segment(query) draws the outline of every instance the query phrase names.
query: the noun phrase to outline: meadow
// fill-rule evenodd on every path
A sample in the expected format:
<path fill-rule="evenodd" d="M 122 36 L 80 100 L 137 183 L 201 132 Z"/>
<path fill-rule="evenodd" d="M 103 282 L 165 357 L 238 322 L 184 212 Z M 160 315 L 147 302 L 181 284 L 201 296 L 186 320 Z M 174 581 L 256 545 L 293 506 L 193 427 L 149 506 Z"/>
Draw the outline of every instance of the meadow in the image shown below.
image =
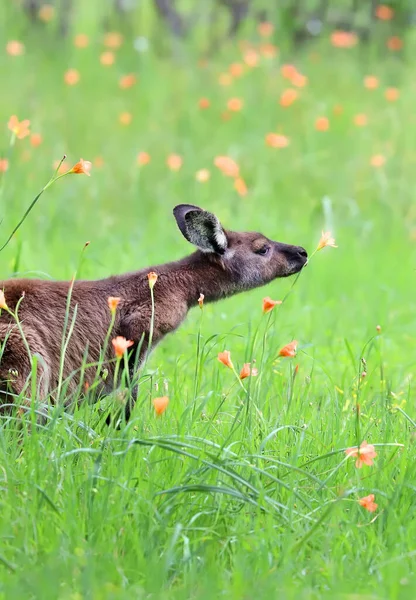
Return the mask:
<path fill-rule="evenodd" d="M 294 51 L 269 27 L 252 28 L 207 59 L 197 51 L 195 40 L 163 53 L 143 35 L 134 39 L 116 29 L 104 36 L 91 10 L 80 7 L 66 40 L 55 34 L 53 13 L 34 29 L 13 5 L 2 7 L 0 65 L 3 83 L 0 104 L 0 235 L 1 246 L 65 154 L 67 170 L 81 158 L 92 162 L 91 176 L 71 174 L 54 183 L 41 197 L 1 255 L 0 277 L 82 278 L 96 279 L 173 260 L 194 251 L 179 233 L 171 212 L 176 203 L 193 203 L 214 212 L 228 230 L 259 231 L 273 239 L 305 247 L 312 255 L 324 231 L 331 231 L 337 245 L 316 252 L 298 278 L 277 280 L 266 287 L 191 311 L 184 325 L 156 348 L 143 372 L 138 401 L 131 420 L 119 430 L 106 425 L 101 404 L 83 405 L 72 413 L 53 413 L 46 423 L 37 425 L 32 412 L 3 417 L 0 429 L 0 598 L 35 598 L 64 600 L 254 598 L 371 600 L 413 598 L 416 591 L 415 343 L 416 331 L 416 186 L 414 41 L 409 33 L 400 53 L 380 42 L 343 47 L 329 34 Z M 11 145 L 10 116 L 30 120 L 29 134 Z M 239 379 L 239 371 L 248 361 L 258 369 L 258 376 Z M 167 410 L 156 416 L 153 399 L 168 395 Z M 280 348 L 297 339 L 296 356 L 280 357 Z M 285 301 L 264 315 L 263 298 Z M 222 351 L 229 350 L 235 372 L 217 359 Z M 375 446 L 370 454 L 347 451 L 364 443 Z M 223 156 L 233 168 L 223 169 Z"/>

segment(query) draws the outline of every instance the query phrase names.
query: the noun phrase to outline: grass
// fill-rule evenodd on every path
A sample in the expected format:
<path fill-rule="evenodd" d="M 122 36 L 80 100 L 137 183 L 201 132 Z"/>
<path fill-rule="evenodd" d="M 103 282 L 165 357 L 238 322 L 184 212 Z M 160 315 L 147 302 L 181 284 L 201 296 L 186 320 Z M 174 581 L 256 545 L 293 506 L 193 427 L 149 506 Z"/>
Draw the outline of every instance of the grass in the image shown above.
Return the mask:
<path fill-rule="evenodd" d="M 229 229 L 262 231 L 271 238 L 315 249 L 322 230 L 332 230 L 339 248 L 319 251 L 291 290 L 292 280 L 277 281 L 264 288 L 191 312 L 185 324 L 157 348 L 146 366 L 138 404 L 130 423 L 119 431 L 105 425 L 100 406 L 81 406 L 74 414 L 52 415 L 46 423 L 36 427 L 32 413 L 18 419 L 4 418 L 0 433 L 0 598 L 84 599 L 171 598 L 295 598 L 414 598 L 415 516 L 415 283 L 416 253 L 414 81 L 412 63 L 370 47 L 334 51 L 325 39 L 297 54 L 266 59 L 224 88 L 217 80 L 230 64 L 242 60 L 238 46 L 229 45 L 202 69 L 194 53 L 184 50 L 174 59 L 134 51 L 128 39 L 116 52 L 115 65 L 104 68 L 98 59 L 104 47 L 90 14 L 80 15 L 75 30 L 90 34 L 90 45 L 84 51 L 53 36 L 53 22 L 32 31 L 17 10 L 9 8 L 1 39 L 22 39 L 27 52 L 18 58 L 1 53 L 0 66 L 7 79 L 0 104 L 3 158 L 8 152 L 7 120 L 12 113 L 31 120 L 31 130 L 44 136 L 41 146 L 31 147 L 30 138 L 16 141 L 4 179 L 0 233 L 4 241 L 53 171 L 53 162 L 67 152 L 70 166 L 81 156 L 96 163 L 91 177 L 67 176 L 48 189 L 2 255 L 0 277 L 29 276 L 98 278 L 178 258 L 191 250 L 178 231 L 170 212 L 176 203 L 192 202 L 215 212 Z M 292 62 L 309 78 L 292 107 L 282 108 L 277 99 L 289 84 L 280 74 L 281 63 Z M 226 154 L 237 160 L 249 192 L 243 198 L 213 165 L 214 156 Z M 260 375 L 244 380 L 244 390 L 216 355 L 227 348 L 238 370 L 254 356 Z M 357 469 L 344 450 L 365 439 L 376 446 L 375 466 Z M 282 298 L 290 291 L 285 303 L 266 316 L 261 313 L 262 297 Z M 150 399 L 167 393 L 171 402 L 162 417 L 156 419 Z M 295 338 L 300 341 L 296 359 L 278 359 L 278 349 Z M 288 148 L 269 148 L 263 140 L 270 131 L 288 136 Z M 228 98 L 243 98 L 244 108 L 223 121 Z M 358 505 L 357 499 L 375 493 L 378 510 L 371 514 Z M 137 85 L 125 90 L 118 88 L 119 77 L 132 71 L 138 75 Z M 173 173 L 165 164 L 170 152 L 183 156 L 183 168 Z M 81 81 L 72 87 L 63 83 L 66 69 L 78 68 Z M 380 87 L 371 91 L 362 86 L 367 74 L 377 75 Z M 388 86 L 400 89 L 398 101 L 388 102 L 383 95 Z M 205 184 L 195 180 L 196 170 L 208 168 L 212 176 Z M 152 162 L 140 168 L 135 161 L 139 152 L 149 152 Z M 367 127 L 355 127 L 353 117 L 361 112 L 369 117 Z M 316 131 L 315 119 L 329 117 L 329 131 Z M 382 167 L 371 166 L 372 156 L 382 154 L 386 160 Z M 133 114 L 130 126 L 118 122 L 122 111 Z M 207 111 L 197 107 L 201 96 L 211 100 Z"/>

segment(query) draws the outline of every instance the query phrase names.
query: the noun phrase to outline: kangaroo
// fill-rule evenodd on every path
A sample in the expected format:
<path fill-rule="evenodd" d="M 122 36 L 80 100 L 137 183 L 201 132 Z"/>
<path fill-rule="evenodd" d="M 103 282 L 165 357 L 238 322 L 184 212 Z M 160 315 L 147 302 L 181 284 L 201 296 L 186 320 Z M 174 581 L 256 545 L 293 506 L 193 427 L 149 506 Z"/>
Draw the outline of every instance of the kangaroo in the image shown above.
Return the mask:
<path fill-rule="evenodd" d="M 112 344 L 108 344 L 104 358 L 102 352 L 111 324 L 111 314 L 108 303 L 108 297 L 120 297 L 110 337 L 122 336 L 133 343 L 127 359 L 132 378 L 148 352 L 167 334 L 174 331 L 184 320 L 189 309 L 197 305 L 199 297 L 203 294 L 205 303 L 212 302 L 264 285 L 277 278 L 290 276 L 300 271 L 307 262 L 307 253 L 304 248 L 273 241 L 261 234 L 250 232 L 241 233 L 225 230 L 215 215 L 194 205 L 182 204 L 174 208 L 173 213 L 180 231 L 187 241 L 197 247 L 196 251 L 183 259 L 96 281 L 83 280 L 68 282 L 27 279 L 13 279 L 0 282 L 9 309 L 17 312 L 26 343 L 15 321 L 6 310 L 0 311 L 0 406 L 11 404 L 15 395 L 21 394 L 30 399 L 32 363 L 31 355 L 37 356 L 37 395 L 42 400 L 48 397 L 52 400 L 62 378 L 68 380 L 65 405 L 71 403 L 71 393 L 76 394 L 80 384 L 88 386 L 96 380 L 98 363 L 102 369 L 104 360 L 106 378 L 101 378 L 102 394 L 114 391 L 116 369 Z M 150 348 L 148 348 L 152 310 L 148 272 L 155 272 L 158 276 L 154 289 L 154 325 Z M 73 330 L 68 342 L 62 369 L 61 351 L 66 312 L 69 323 L 73 322 Z M 135 401 L 131 398 L 126 407 L 126 421 Z M 81 375 L 80 369 L 83 363 L 90 365 Z M 69 294 L 70 304 L 67 311 Z"/>

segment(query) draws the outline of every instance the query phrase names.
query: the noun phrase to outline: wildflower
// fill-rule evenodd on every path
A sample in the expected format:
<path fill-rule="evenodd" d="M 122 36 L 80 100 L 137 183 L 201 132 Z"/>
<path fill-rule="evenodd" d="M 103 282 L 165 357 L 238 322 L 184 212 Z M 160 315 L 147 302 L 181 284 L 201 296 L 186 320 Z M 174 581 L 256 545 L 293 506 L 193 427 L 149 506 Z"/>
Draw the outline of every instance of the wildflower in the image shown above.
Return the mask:
<path fill-rule="evenodd" d="M 79 82 L 80 78 L 80 76 L 78 70 L 71 68 L 66 71 L 64 75 L 64 80 L 67 85 L 75 85 Z"/>
<path fill-rule="evenodd" d="M 208 181 L 210 177 L 210 173 L 209 170 L 205 169 L 201 169 L 196 172 L 195 177 L 196 180 L 203 183 Z"/>
<path fill-rule="evenodd" d="M 243 197 L 247 195 L 248 191 L 247 186 L 243 178 L 239 177 L 237 177 L 234 182 L 234 188 L 237 192 L 239 195 Z"/>
<path fill-rule="evenodd" d="M 230 351 L 226 350 L 224 351 L 219 353 L 217 359 L 223 364 L 229 368 L 233 369 L 233 364 L 231 360 L 230 353 Z"/>
<path fill-rule="evenodd" d="M 198 304 L 201 309 L 203 308 L 204 300 L 205 297 L 204 294 L 200 293 L 198 300 Z"/>
<path fill-rule="evenodd" d="M 365 114 L 361 114 L 361 113 L 354 116 L 354 124 L 358 127 L 362 127 L 367 125 L 368 121 L 367 117 Z"/>
<path fill-rule="evenodd" d="M 262 308 L 263 314 L 266 314 L 272 311 L 276 305 L 278 305 L 282 303 L 282 301 L 278 300 L 273 300 L 269 297 L 265 297 L 263 300 L 263 304 Z"/>
<path fill-rule="evenodd" d="M 281 95 L 280 98 L 280 105 L 283 107 L 288 107 L 292 105 L 294 103 L 298 96 L 298 92 L 292 88 L 287 88 L 289 89 L 284 90 Z"/>
<path fill-rule="evenodd" d="M 39 19 L 44 22 L 49 22 L 53 19 L 55 12 L 55 10 L 53 6 L 49 4 L 44 4 L 39 8 L 38 15 Z"/>
<path fill-rule="evenodd" d="M 3 173 L 7 171 L 8 169 L 9 163 L 8 159 L 4 158 L 5 159 L 0 158 L 0 173 Z"/>
<path fill-rule="evenodd" d="M 355 46 L 358 42 L 358 38 L 356 34 L 352 32 L 338 30 L 331 33 L 331 43 L 334 47 L 343 48 L 351 48 Z"/>
<path fill-rule="evenodd" d="M 284 64 L 283 66 L 282 64 L 280 71 L 283 77 L 287 79 L 291 79 L 297 74 L 297 70 L 295 66 L 291 64 Z"/>
<path fill-rule="evenodd" d="M 29 130 L 30 125 L 30 121 L 26 119 L 20 122 L 17 117 L 14 115 L 9 118 L 8 127 L 18 139 L 22 139 L 29 135 L 30 131 Z"/>
<path fill-rule="evenodd" d="M 390 87 L 385 90 L 385 97 L 388 101 L 392 102 L 396 101 L 399 97 L 399 91 L 398 89 L 393 87 Z"/>
<path fill-rule="evenodd" d="M 371 494 L 358 500 L 359 504 L 364 508 L 370 512 L 375 512 L 378 506 L 379 505 L 374 502 L 375 498 L 375 494 Z"/>
<path fill-rule="evenodd" d="M 394 11 L 393 10 L 390 6 L 384 5 L 381 4 L 376 7 L 375 12 L 375 16 L 379 19 L 384 21 L 388 21 L 392 19 L 394 15 Z"/>
<path fill-rule="evenodd" d="M 110 296 L 107 300 L 109 308 L 112 313 L 116 313 L 115 312 L 120 302 L 121 298 L 119 297 L 114 297 Z"/>
<path fill-rule="evenodd" d="M 230 74 L 226 73 L 220 74 L 218 81 L 221 86 L 228 86 L 232 84 L 233 79 Z"/>
<path fill-rule="evenodd" d="M 244 71 L 244 66 L 240 63 L 232 63 L 229 68 L 229 72 L 231 76 L 236 78 L 241 77 Z"/>
<path fill-rule="evenodd" d="M 242 368 L 239 375 L 240 379 L 242 380 L 246 378 L 251 376 L 254 377 L 258 375 L 258 369 L 254 367 L 252 368 L 250 367 L 251 363 L 245 363 Z"/>
<path fill-rule="evenodd" d="M 386 162 L 386 158 L 382 155 L 381 154 L 377 154 L 372 156 L 370 162 L 371 166 L 378 168 L 382 167 L 385 163 Z"/>
<path fill-rule="evenodd" d="M 329 232 L 322 232 L 322 234 L 319 242 L 317 247 L 317 251 L 318 251 L 328 246 L 331 247 L 338 248 L 335 244 L 335 240 L 332 236 L 331 232 L 327 231 Z"/>
<path fill-rule="evenodd" d="M 227 105 L 228 110 L 235 112 L 239 112 L 242 109 L 243 105 L 243 101 L 239 98 L 232 98 L 228 100 Z"/>
<path fill-rule="evenodd" d="M 151 159 L 149 154 L 146 152 L 139 152 L 137 156 L 137 163 L 139 166 L 143 166 L 149 163 Z"/>
<path fill-rule="evenodd" d="M 123 37 L 121 33 L 117 32 L 109 32 L 105 34 L 104 39 L 104 45 L 108 48 L 114 49 L 118 49 L 122 44 L 123 40 Z"/>
<path fill-rule="evenodd" d="M 265 43 L 260 45 L 260 53 L 266 58 L 273 58 L 277 55 L 278 49 L 274 44 L 270 43 Z"/>
<path fill-rule="evenodd" d="M 81 158 L 72 168 L 69 172 L 69 173 L 80 174 L 84 174 L 88 176 L 92 175 L 91 174 L 90 172 L 92 167 L 92 163 L 90 161 L 86 161 Z"/>
<path fill-rule="evenodd" d="M 295 357 L 298 343 L 297 340 L 293 340 L 293 341 L 283 347 L 279 350 L 279 356 L 284 357 Z"/>
<path fill-rule="evenodd" d="M 124 354 L 130 346 L 131 347 L 134 343 L 134 342 L 130 340 L 128 340 L 124 337 L 120 336 L 118 336 L 114 338 L 113 337 L 112 342 L 113 346 L 116 356 L 118 359 L 122 358 Z"/>
<path fill-rule="evenodd" d="M 33 133 L 30 138 L 30 142 L 33 147 L 37 147 L 42 143 L 43 139 L 40 133 Z"/>
<path fill-rule="evenodd" d="M 132 121 L 132 114 L 128 112 L 122 112 L 119 116 L 119 121 L 121 125 L 128 126 Z"/>
<path fill-rule="evenodd" d="M 259 56 L 257 52 L 252 49 L 248 49 L 244 54 L 243 59 L 245 64 L 249 67 L 253 68 L 257 66 L 259 60 Z"/>
<path fill-rule="evenodd" d="M 377 455 L 374 449 L 374 446 L 369 444 L 364 440 L 360 445 L 360 447 L 352 447 L 345 450 L 347 457 L 353 457 L 357 458 L 356 462 L 355 464 L 357 468 L 361 468 L 364 464 L 369 466 L 373 466 L 373 460 Z"/>
<path fill-rule="evenodd" d="M 122 89 L 127 89 L 133 86 L 136 82 L 136 76 L 133 74 L 129 74 L 122 76 L 119 81 L 119 87 Z"/>
<path fill-rule="evenodd" d="M 379 85 L 379 80 L 376 76 L 370 75 L 369 75 L 364 78 L 364 86 L 368 89 L 372 90 L 377 88 Z"/>
<path fill-rule="evenodd" d="M 209 108 L 210 106 L 210 100 L 204 97 L 198 101 L 198 105 L 200 109 L 204 110 Z"/>
<path fill-rule="evenodd" d="M 389 50 L 394 51 L 399 51 L 401 50 L 403 46 L 403 42 L 400 37 L 396 36 L 391 36 L 387 41 L 387 46 Z"/>
<path fill-rule="evenodd" d="M 23 55 L 25 51 L 25 47 L 24 44 L 19 41 L 15 40 L 10 40 L 6 45 L 6 52 L 11 56 L 18 56 Z"/>
<path fill-rule="evenodd" d="M 147 274 L 149 284 L 149 288 L 152 289 L 153 289 L 158 278 L 158 274 L 152 271 Z"/>
<path fill-rule="evenodd" d="M 174 154 L 170 154 L 167 158 L 166 163 L 169 169 L 173 171 L 179 171 L 182 166 L 183 162 L 183 160 L 181 156 L 173 153 Z"/>
<path fill-rule="evenodd" d="M 274 25 L 270 22 L 264 21 L 266 22 L 263 22 L 259 23 L 257 28 L 258 32 L 261 37 L 266 38 L 270 37 L 273 33 L 274 29 Z"/>
<path fill-rule="evenodd" d="M 109 51 L 104 51 L 100 56 L 100 63 L 104 66 L 111 66 L 114 64 L 115 60 L 115 56 L 113 52 Z"/>
<path fill-rule="evenodd" d="M 224 175 L 235 178 L 239 176 L 239 167 L 237 163 L 231 158 L 227 156 L 217 156 L 214 160 L 214 165 L 220 170 L 221 170 Z"/>
<path fill-rule="evenodd" d="M 376 328 L 377 333 L 380 333 L 381 331 L 381 326 L 379 325 L 377 325 Z"/>
<path fill-rule="evenodd" d="M 315 128 L 319 131 L 327 131 L 329 128 L 329 121 L 327 117 L 320 117 L 316 119 L 315 124 Z"/>
<path fill-rule="evenodd" d="M 297 72 L 292 76 L 291 81 L 291 82 L 293 86 L 301 88 L 306 86 L 308 82 L 308 78 L 302 74 Z"/>
<path fill-rule="evenodd" d="M 89 43 L 89 39 L 87 35 L 82 33 L 78 34 L 74 37 L 74 45 L 78 48 L 85 48 L 87 47 Z"/>
<path fill-rule="evenodd" d="M 290 139 L 285 136 L 280 134 L 272 133 L 268 133 L 265 137 L 265 141 L 267 146 L 274 148 L 284 148 L 288 146 L 290 142 L 289 140 Z"/>
<path fill-rule="evenodd" d="M 162 397 L 154 398 L 152 401 L 157 416 L 159 416 L 163 414 L 163 413 L 166 409 L 169 403 L 169 399 L 166 395 Z"/>
<path fill-rule="evenodd" d="M 3 290 L 0 290 L 0 309 L 8 309 L 7 304 L 5 299 L 5 295 Z"/>

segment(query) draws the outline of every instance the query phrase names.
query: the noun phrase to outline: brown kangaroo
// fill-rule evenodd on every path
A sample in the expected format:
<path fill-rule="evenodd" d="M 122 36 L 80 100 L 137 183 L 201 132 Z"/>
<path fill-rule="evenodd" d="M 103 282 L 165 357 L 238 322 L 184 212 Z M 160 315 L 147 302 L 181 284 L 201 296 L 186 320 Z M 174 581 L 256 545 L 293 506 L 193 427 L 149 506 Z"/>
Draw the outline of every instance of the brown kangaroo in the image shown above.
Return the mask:
<path fill-rule="evenodd" d="M 111 337 L 122 336 L 134 343 L 129 352 L 129 368 L 131 378 L 146 355 L 151 321 L 151 298 L 147 274 L 153 270 L 158 276 L 154 289 L 155 312 L 152 347 L 181 324 L 190 308 L 197 305 L 200 294 L 204 294 L 204 302 L 211 302 L 264 285 L 276 278 L 289 276 L 300 271 L 307 262 L 307 254 L 304 248 L 272 241 L 259 233 L 240 233 L 224 230 L 217 217 L 213 214 L 193 205 L 183 204 L 175 207 L 173 212 L 178 226 L 184 237 L 198 248 L 196 252 L 180 260 L 96 281 L 75 281 L 71 287 L 71 282 L 18 279 L 0 282 L 8 307 L 17 311 L 26 342 L 12 317 L 4 310 L 0 311 L 0 406 L 12 403 L 15 394 L 30 398 L 32 365 L 31 355 L 37 357 L 37 377 L 38 395 L 41 400 L 49 397 L 53 401 L 62 379 L 66 380 L 66 405 L 72 401 L 71 394 L 78 396 L 79 385 L 90 385 L 100 377 L 101 393 L 110 393 L 114 388 L 115 363 L 113 349 L 110 342 L 103 357 L 103 348 L 111 323 L 111 315 L 107 300 L 111 296 L 120 298 Z M 66 312 L 69 323 L 73 322 L 73 329 L 67 345 L 64 362 L 60 362 Z M 126 419 L 130 414 L 132 399 L 126 410 Z M 70 290 L 71 294 L 69 311 L 67 306 Z M 102 377 L 104 363 L 106 377 Z M 97 364 L 101 370 L 97 376 Z"/>

